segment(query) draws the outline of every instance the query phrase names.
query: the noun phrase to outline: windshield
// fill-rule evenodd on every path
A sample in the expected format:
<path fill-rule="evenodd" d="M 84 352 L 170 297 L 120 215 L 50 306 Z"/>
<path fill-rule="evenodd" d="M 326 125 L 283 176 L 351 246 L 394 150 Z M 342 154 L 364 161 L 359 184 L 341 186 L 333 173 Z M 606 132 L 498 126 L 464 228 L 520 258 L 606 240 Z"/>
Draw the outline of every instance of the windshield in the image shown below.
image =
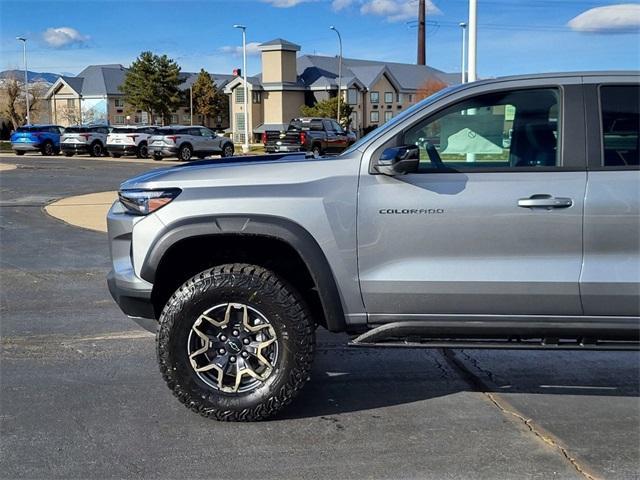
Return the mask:
<path fill-rule="evenodd" d="M 447 95 L 456 90 L 461 89 L 461 84 L 443 89 L 419 102 L 409 108 L 385 123 L 380 127 L 373 130 L 350 146 L 351 147 L 344 151 L 341 155 L 347 155 L 351 153 L 383 134 L 398 123 L 430 104 Z"/>

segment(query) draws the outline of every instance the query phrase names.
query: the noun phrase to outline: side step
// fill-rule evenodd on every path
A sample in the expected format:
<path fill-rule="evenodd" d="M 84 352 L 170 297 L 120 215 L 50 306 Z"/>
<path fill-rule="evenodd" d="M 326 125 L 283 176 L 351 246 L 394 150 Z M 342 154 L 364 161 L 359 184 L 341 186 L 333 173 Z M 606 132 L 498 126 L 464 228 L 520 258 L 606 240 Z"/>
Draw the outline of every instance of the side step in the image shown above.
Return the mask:
<path fill-rule="evenodd" d="M 430 348 L 509 349 L 587 350 L 640 350 L 640 343 L 637 332 L 613 332 L 608 329 L 593 329 L 583 336 L 578 336 L 567 327 L 545 324 L 528 323 L 517 328 L 502 326 L 471 325 L 467 323 L 447 322 L 437 324 L 421 322 L 394 322 L 371 329 L 352 340 L 348 345 L 354 347 Z"/>

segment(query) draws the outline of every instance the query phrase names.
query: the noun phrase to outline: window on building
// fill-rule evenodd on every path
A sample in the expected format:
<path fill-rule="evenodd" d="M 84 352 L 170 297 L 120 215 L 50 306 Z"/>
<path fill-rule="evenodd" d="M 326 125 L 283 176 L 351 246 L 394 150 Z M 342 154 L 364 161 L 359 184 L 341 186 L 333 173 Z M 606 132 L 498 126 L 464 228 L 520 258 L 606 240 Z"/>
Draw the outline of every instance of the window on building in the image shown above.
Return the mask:
<path fill-rule="evenodd" d="M 371 111 L 370 114 L 370 122 L 375 123 L 379 122 L 379 111 Z"/>
<path fill-rule="evenodd" d="M 408 129 L 401 144 L 414 144 L 420 148 L 420 170 L 457 169 L 554 167 L 559 165 L 559 155 L 560 133 L 558 127 L 558 92 L 554 89 L 533 89 L 500 92 L 479 96 L 462 102 L 426 118 Z"/>
<path fill-rule="evenodd" d="M 241 85 L 235 88 L 235 103 L 238 104 L 243 104 L 244 102 L 244 87 Z"/>
<path fill-rule="evenodd" d="M 403 95 L 401 93 L 397 93 L 396 96 L 396 102 L 398 103 L 402 103 L 404 99 L 403 100 Z"/>
<path fill-rule="evenodd" d="M 639 140 L 640 136 L 640 86 L 603 86 L 600 90 L 603 143 L 603 166 L 611 167 L 620 166 L 640 166 Z"/>
<path fill-rule="evenodd" d="M 351 88 L 347 90 L 347 103 L 351 105 L 356 105 L 358 102 L 358 93 L 356 89 L 352 88 Z"/>
<path fill-rule="evenodd" d="M 373 92 L 370 92 L 370 102 L 375 104 L 379 103 L 379 92 L 375 91 L 371 91 Z"/>
<path fill-rule="evenodd" d="M 409 103 L 413 103 L 414 101 L 414 94 L 409 94 L 407 95 L 408 97 L 408 101 Z"/>
<path fill-rule="evenodd" d="M 182 123 L 185 124 L 190 124 L 191 122 L 191 116 L 189 115 L 183 115 L 183 118 Z"/>
<path fill-rule="evenodd" d="M 173 124 L 177 124 L 179 120 L 177 114 L 172 114 L 170 119 L 170 123 Z"/>
<path fill-rule="evenodd" d="M 392 119 L 393 117 L 393 112 L 391 111 L 385 111 L 384 114 L 384 121 L 386 122 Z"/>
<path fill-rule="evenodd" d="M 75 107 L 75 99 L 68 99 L 67 98 L 66 103 L 67 108 L 72 109 L 76 108 Z"/>
<path fill-rule="evenodd" d="M 125 124 L 125 116 L 123 115 L 116 115 L 115 118 L 115 123 L 119 125 Z"/>
<path fill-rule="evenodd" d="M 354 131 L 358 131 L 360 127 L 359 128 L 358 119 L 358 112 L 354 111 L 353 111 L 350 116 L 350 123 L 348 127 L 350 130 Z"/>
<path fill-rule="evenodd" d="M 237 132 L 244 132 L 245 124 L 245 114 L 242 112 L 240 112 L 235 114 L 235 121 L 236 119 L 235 125 L 235 129 L 233 129 Z"/>
<path fill-rule="evenodd" d="M 115 107 L 118 108 L 123 108 L 124 106 L 124 99 L 118 98 L 117 97 L 114 101 Z"/>
<path fill-rule="evenodd" d="M 393 99 L 394 95 L 393 92 L 386 92 L 385 91 L 384 98 L 385 103 L 393 103 Z"/>
<path fill-rule="evenodd" d="M 258 104 L 262 103 L 262 96 L 260 91 L 253 91 L 252 94 L 252 100 L 253 104 Z"/>

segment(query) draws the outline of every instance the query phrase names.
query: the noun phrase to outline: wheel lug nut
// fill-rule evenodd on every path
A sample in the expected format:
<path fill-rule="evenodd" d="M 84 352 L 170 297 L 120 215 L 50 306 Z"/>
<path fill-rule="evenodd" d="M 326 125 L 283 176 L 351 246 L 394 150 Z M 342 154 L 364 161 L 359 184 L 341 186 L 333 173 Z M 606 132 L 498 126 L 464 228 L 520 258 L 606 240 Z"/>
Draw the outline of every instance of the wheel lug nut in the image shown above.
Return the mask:
<path fill-rule="evenodd" d="M 223 348 L 220 348 L 218 351 L 218 352 L 220 355 L 224 355 L 226 352 L 227 351 Z"/>
<path fill-rule="evenodd" d="M 219 337 L 220 341 L 224 341 L 223 342 L 227 340 L 227 337 L 224 335 L 222 335 Z"/>
<path fill-rule="evenodd" d="M 245 351 L 244 350 L 241 354 L 243 358 L 247 358 L 248 357 L 248 353 Z"/>
<path fill-rule="evenodd" d="M 248 345 L 250 342 L 249 338 L 245 338 L 243 341 L 243 344 Z"/>
<path fill-rule="evenodd" d="M 237 330 L 233 330 L 232 333 L 233 336 L 237 336 L 239 335 L 239 331 Z"/>
<path fill-rule="evenodd" d="M 236 358 L 235 356 L 231 356 L 229 360 L 230 360 L 231 363 L 235 363 L 236 362 Z"/>

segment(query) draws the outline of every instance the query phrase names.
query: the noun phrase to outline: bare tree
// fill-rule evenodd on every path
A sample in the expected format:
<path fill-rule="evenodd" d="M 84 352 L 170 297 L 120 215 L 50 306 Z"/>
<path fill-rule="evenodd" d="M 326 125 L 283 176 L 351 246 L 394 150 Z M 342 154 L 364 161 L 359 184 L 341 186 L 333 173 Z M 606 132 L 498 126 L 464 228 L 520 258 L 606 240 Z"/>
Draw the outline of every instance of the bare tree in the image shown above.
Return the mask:
<path fill-rule="evenodd" d="M 0 115 L 11 121 L 14 129 L 24 124 L 26 120 L 26 103 L 24 93 L 24 84 L 14 75 L 10 75 L 1 82 L 0 87 Z M 28 86 L 29 97 L 30 101 L 29 110 L 30 116 L 36 115 L 40 112 L 43 105 L 43 99 L 45 87 L 41 84 L 36 83 Z"/>
<path fill-rule="evenodd" d="M 416 96 L 418 101 L 428 97 L 433 94 L 447 87 L 447 84 L 442 81 L 438 79 L 431 78 L 425 82 L 417 89 Z"/>

